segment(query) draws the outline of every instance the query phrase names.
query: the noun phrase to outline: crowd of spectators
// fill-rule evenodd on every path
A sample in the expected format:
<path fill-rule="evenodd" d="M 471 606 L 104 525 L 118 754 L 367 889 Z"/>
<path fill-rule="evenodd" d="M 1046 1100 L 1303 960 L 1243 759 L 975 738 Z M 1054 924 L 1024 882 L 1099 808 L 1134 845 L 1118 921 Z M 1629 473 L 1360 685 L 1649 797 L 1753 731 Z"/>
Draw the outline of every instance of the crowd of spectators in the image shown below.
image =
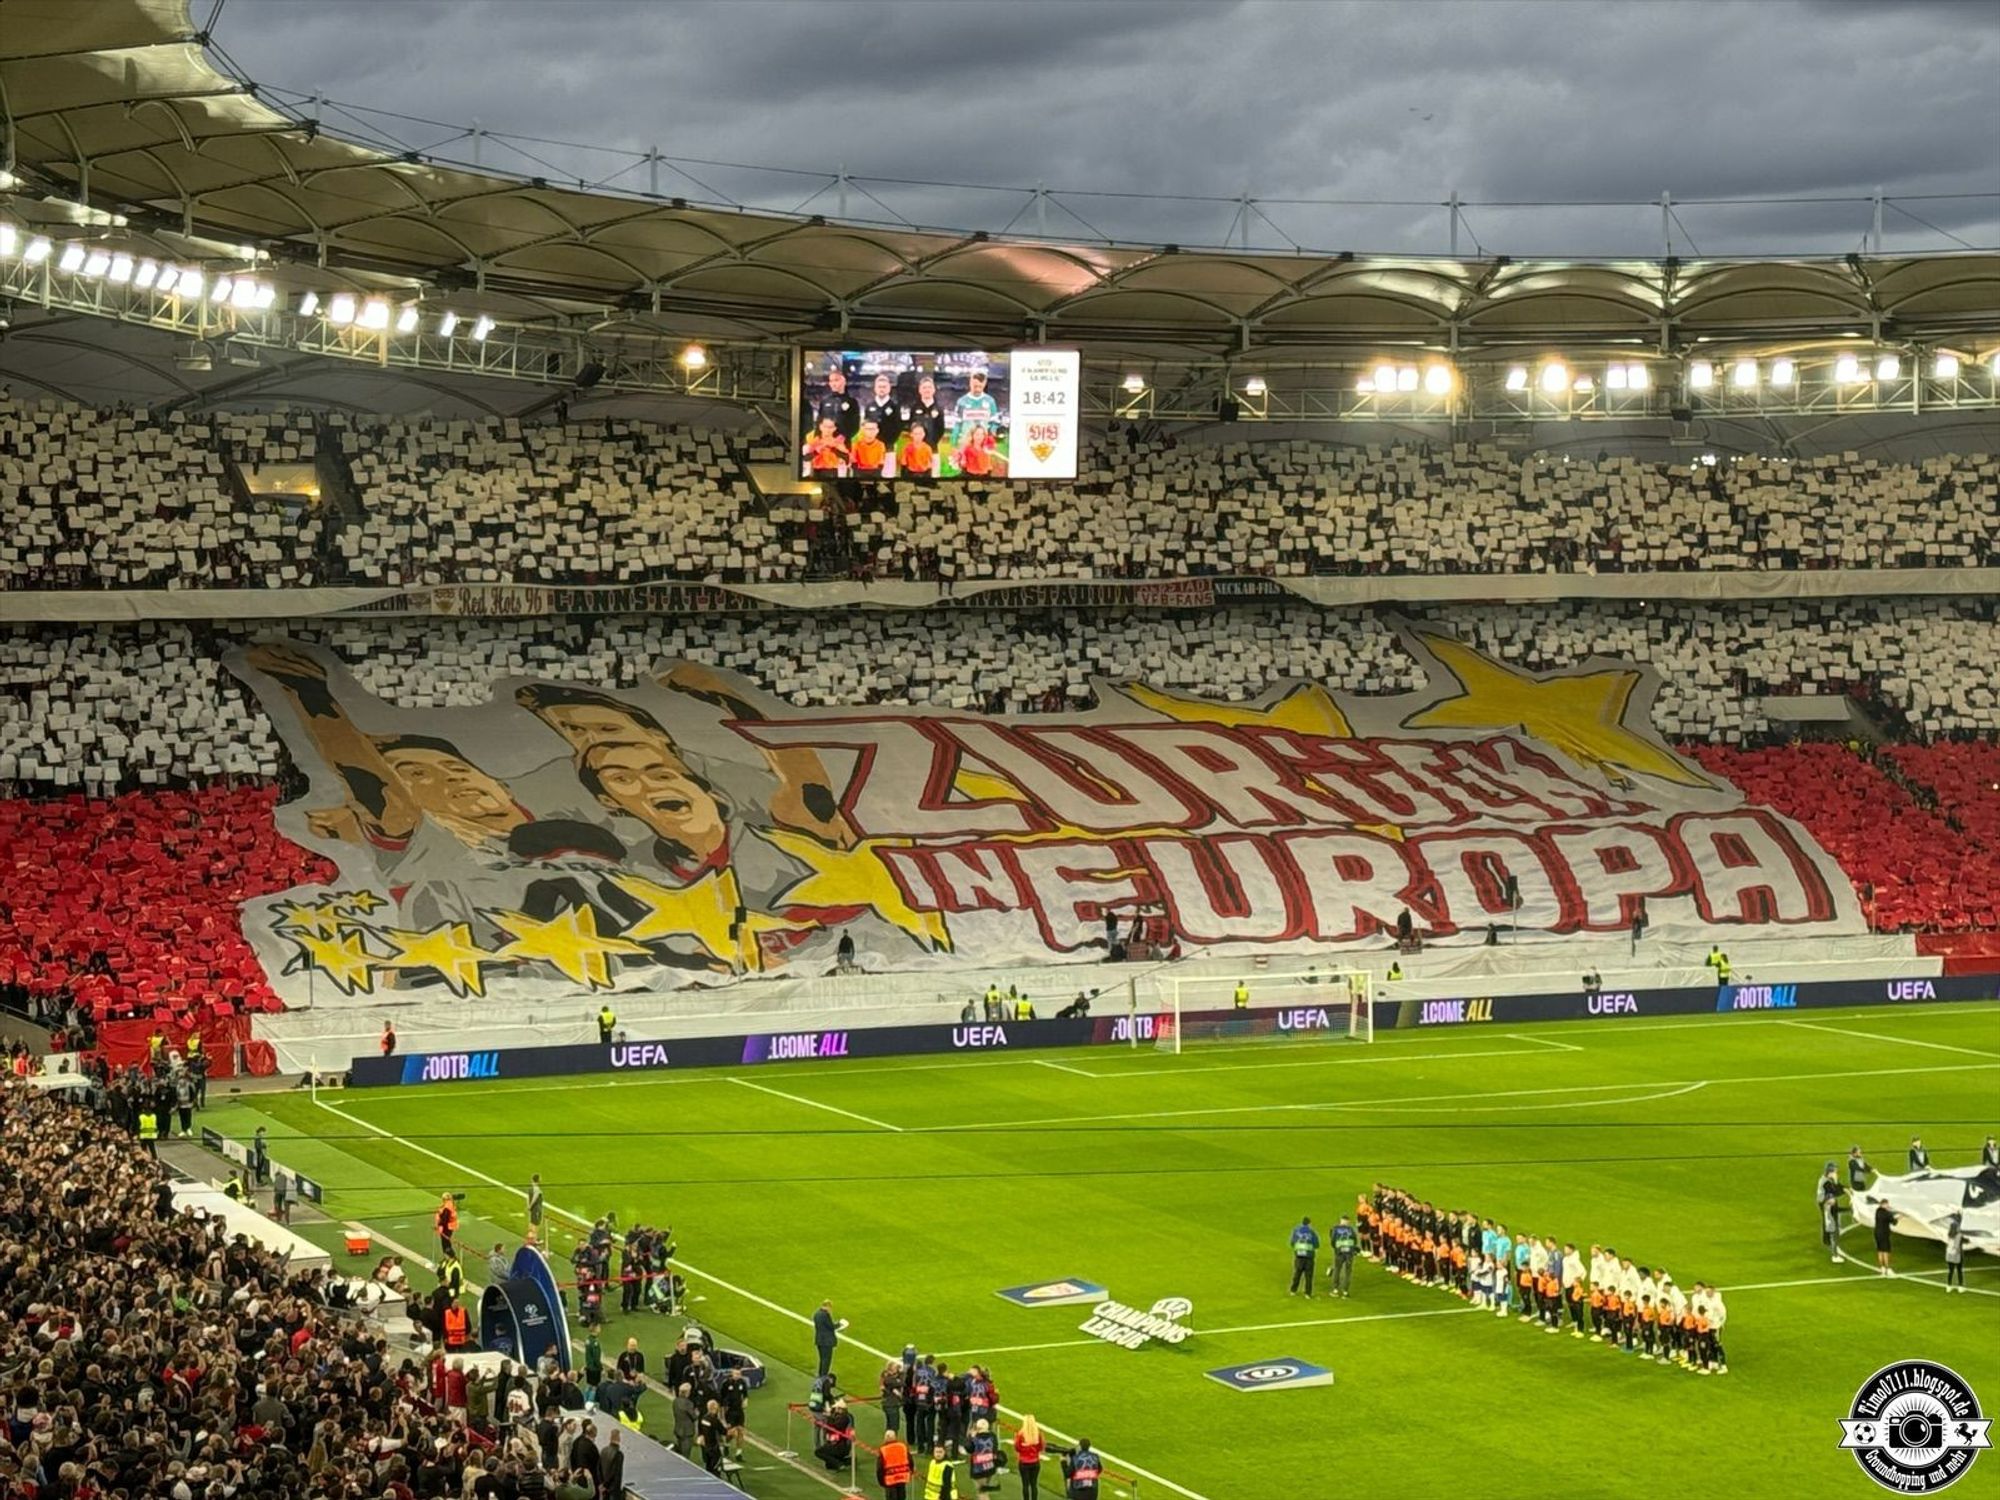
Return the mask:
<path fill-rule="evenodd" d="M 286 759 L 265 710 L 220 662 L 232 643 L 280 633 L 332 646 L 368 690 L 400 708 L 460 707 L 487 702 L 500 677 L 524 675 L 610 688 L 635 686 L 662 660 L 681 659 L 740 672 L 783 699 L 803 706 L 908 705 L 956 711 L 1034 713 L 1086 707 L 1097 700 L 1093 680 L 1132 681 L 1211 698 L 1243 699 L 1290 678 L 1364 695 L 1404 693 L 1422 684 L 1423 666 L 1398 640 L 1392 614 L 1289 605 L 1210 612 L 1012 611 L 820 612 L 743 616 L 656 615 L 557 620 L 384 619 L 286 622 L 223 629 L 183 624 L 31 628 L 0 634 L 0 792 L 110 794 L 284 775 Z M 1570 603 L 1431 607 L 1407 617 L 1455 635 L 1501 660 L 1535 670 L 1576 669 L 1595 655 L 1652 665 L 1662 680 L 1651 714 L 1667 737 L 1702 742 L 1761 743 L 1775 732 L 1762 698 L 1801 691 L 1859 696 L 1885 726 L 1924 740 L 2000 733 L 2000 699 L 1989 670 L 2000 649 L 2000 620 L 1983 600 L 1869 600 L 1730 605 Z"/>
<path fill-rule="evenodd" d="M 1664 462 L 1608 455 L 1516 454 L 1490 443 L 1348 444 L 1303 439 L 1194 441 L 1121 429 L 1086 436 L 1075 482 L 976 481 L 798 490 L 783 441 L 750 429 L 663 427 L 634 420 L 394 419 L 287 412 L 211 416 L 0 402 L 0 589 L 211 588 L 482 583 L 605 584 L 679 580 L 764 583 L 825 579 L 973 581 L 1041 578 L 1669 572 L 1986 565 L 2000 548 L 2000 460 L 1984 454 L 1937 456 L 1910 463 L 1842 454 Z M 250 498 L 244 471 L 274 462 L 315 466 L 334 502 L 298 507 Z"/>
<path fill-rule="evenodd" d="M 139 1148 L 130 1129 L 66 1096 L 6 1081 L 0 1119 L 0 1370 L 9 1422 L 0 1440 L 0 1500 L 409 1500 L 596 1497 L 609 1433 L 582 1450 L 584 1415 L 545 1398 L 521 1370 L 483 1381 L 476 1413 L 461 1370 L 453 1406 L 449 1370 L 432 1371 L 337 1306 L 339 1279 L 324 1270 L 301 1270 L 223 1228 L 222 1220 L 176 1212 L 167 1171 Z"/>

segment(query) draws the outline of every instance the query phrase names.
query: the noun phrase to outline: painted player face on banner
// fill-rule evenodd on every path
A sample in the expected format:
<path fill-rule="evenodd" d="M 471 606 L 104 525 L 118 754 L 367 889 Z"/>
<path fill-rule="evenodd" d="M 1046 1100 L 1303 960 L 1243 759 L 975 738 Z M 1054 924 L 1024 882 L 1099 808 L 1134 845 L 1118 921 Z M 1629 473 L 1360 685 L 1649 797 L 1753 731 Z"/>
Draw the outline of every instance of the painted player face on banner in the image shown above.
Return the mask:
<path fill-rule="evenodd" d="M 637 740 L 596 742 L 579 757 L 586 786 L 594 787 L 601 801 L 647 825 L 661 840 L 678 847 L 696 864 L 711 860 L 727 842 L 727 823 L 720 805 L 664 738 L 648 734 Z"/>
<path fill-rule="evenodd" d="M 477 837 L 504 837 L 529 818 L 511 798 L 502 783 L 446 746 L 393 740 L 383 747 L 383 756 L 425 814 L 456 831 L 465 830 Z"/>

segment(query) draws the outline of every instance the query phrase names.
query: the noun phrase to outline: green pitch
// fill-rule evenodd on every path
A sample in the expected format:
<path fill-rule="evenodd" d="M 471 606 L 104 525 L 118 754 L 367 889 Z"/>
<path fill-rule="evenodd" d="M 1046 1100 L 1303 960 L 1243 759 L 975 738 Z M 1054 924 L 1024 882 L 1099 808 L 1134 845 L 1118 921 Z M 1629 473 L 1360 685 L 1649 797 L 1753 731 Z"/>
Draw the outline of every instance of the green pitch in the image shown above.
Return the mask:
<path fill-rule="evenodd" d="M 753 1424 L 774 1437 L 813 1357 L 806 1317 L 824 1296 L 853 1324 L 837 1367 L 850 1391 L 872 1392 L 880 1358 L 907 1342 L 994 1370 L 1003 1403 L 1071 1436 L 1085 1433 L 1151 1496 L 1222 1500 L 1329 1494 L 1351 1482 L 1381 1494 L 1614 1495 L 1656 1490 L 1775 1497 L 1876 1493 L 1836 1441 L 1854 1391 L 1880 1365 L 1918 1356 L 1954 1366 L 1994 1412 L 2000 1398 L 2000 1263 L 1975 1256 L 1968 1296 L 1943 1295 L 1937 1246 L 1899 1240 L 1895 1281 L 1829 1259 L 1819 1246 L 1813 1188 L 1821 1167 L 1858 1142 L 1880 1168 L 1900 1173 L 1909 1136 L 1921 1132 L 1938 1166 L 1965 1164 L 2000 1121 L 2000 1009 L 1960 1006 L 1392 1033 L 1376 1044 L 1265 1041 L 1194 1047 L 1178 1058 L 1142 1049 L 798 1065 L 662 1076 L 253 1097 L 213 1122 L 235 1135 L 268 1117 L 276 1156 L 325 1179 L 335 1217 L 362 1220 L 419 1249 L 439 1190 L 464 1189 L 471 1251 L 522 1228 L 520 1186 L 538 1169 L 554 1208 L 674 1225 L 704 1322 L 777 1363 L 776 1398 L 753 1404 Z M 1288 1230 L 1306 1212 L 1322 1229 L 1376 1179 L 1539 1235 L 1612 1245 L 1636 1261 L 1726 1289 L 1729 1374 L 1708 1379 L 1487 1315 L 1361 1262 L 1350 1301 L 1288 1299 Z M 996 1288 L 1064 1277 L 1090 1278 L 1142 1308 L 1167 1295 L 1192 1298 L 1197 1335 L 1178 1348 L 1112 1348 L 1076 1332 L 1086 1309 L 1010 1306 Z M 1203 1378 L 1206 1369 L 1282 1356 L 1331 1365 L 1335 1387 L 1241 1395 Z M 644 1316 L 612 1323 L 607 1348 L 633 1333 L 663 1351 L 674 1325 Z M 752 1473 L 758 1494 L 814 1493 L 798 1475 Z M 2000 1493 L 2000 1455 L 1984 1456 L 1963 1493 Z M 1850 1252 L 1872 1262 L 1864 1234 L 1852 1231 Z"/>

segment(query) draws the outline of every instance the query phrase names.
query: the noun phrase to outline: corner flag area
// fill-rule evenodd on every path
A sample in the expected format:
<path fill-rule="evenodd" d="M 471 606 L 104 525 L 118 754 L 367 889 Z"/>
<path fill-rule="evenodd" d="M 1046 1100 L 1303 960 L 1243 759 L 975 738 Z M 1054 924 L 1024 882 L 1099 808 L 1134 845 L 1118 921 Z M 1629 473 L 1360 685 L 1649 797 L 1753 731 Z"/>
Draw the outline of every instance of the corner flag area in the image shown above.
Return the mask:
<path fill-rule="evenodd" d="M 1628 1452 L 1630 1433 L 1689 1435 L 1681 1459 L 1729 1477 L 1733 1494 L 1777 1497 L 1851 1482 L 1838 1424 L 1860 1382 L 1918 1347 L 1980 1388 L 2000 1389 L 2000 1265 L 1975 1255 L 1966 1297 L 1945 1297 L 1939 1247 L 1899 1236 L 1894 1278 L 1875 1275 L 1867 1227 L 1848 1229 L 1836 1264 L 1821 1246 L 1813 1183 L 1854 1144 L 1892 1174 L 1917 1134 L 1941 1167 L 1973 1160 L 2000 1100 L 2000 1010 L 1967 1006 L 1429 1031 L 1350 1050 L 1261 1040 L 1172 1058 L 1146 1048 L 1060 1064 L 1029 1057 L 781 1067 L 590 1083 L 543 1082 L 254 1096 L 211 1121 L 232 1136 L 268 1122 L 275 1152 L 327 1185 L 329 1214 L 421 1251 L 438 1193 L 463 1190 L 469 1268 L 493 1240 L 520 1241 L 528 1173 L 542 1174 L 557 1260 L 595 1216 L 675 1226 L 697 1321 L 772 1363 L 773 1381 L 751 1401 L 751 1427 L 773 1448 L 787 1447 L 785 1401 L 799 1399 L 813 1371 L 812 1311 L 826 1298 L 849 1324 L 834 1366 L 847 1392 L 873 1398 L 882 1364 L 910 1343 L 952 1365 L 986 1365 L 1010 1419 L 1033 1411 L 1056 1445 L 1086 1435 L 1140 1494 L 1219 1500 L 1255 1493 L 1324 1493 L 1334 1474 L 1438 1472 L 1447 1455 L 1486 1495 L 1602 1492 L 1606 1454 Z M 1477 1311 L 1459 1297 L 1360 1262 L 1347 1300 L 1329 1300 L 1324 1254 L 1313 1299 L 1287 1296 L 1288 1232 L 1304 1214 L 1326 1229 L 1376 1182 L 1561 1243 L 1595 1244 L 1726 1298 L 1728 1374 L 1712 1378 Z M 1162 1298 L 1191 1301 L 1189 1338 L 1126 1348 L 1080 1331 L 1092 1309 L 1063 1298 L 999 1300 L 994 1292 L 1062 1282 L 1092 1285 L 1142 1313 Z M 684 1319 L 612 1312 L 603 1345 L 665 1355 Z M 1271 1392 L 1253 1403 L 1208 1371 L 1330 1368 L 1335 1382 Z M 757 1493 L 825 1493 L 810 1475 L 767 1454 Z M 648 1431 L 671 1430 L 663 1399 L 651 1396 Z M 873 1443 L 882 1425 L 864 1403 L 856 1434 Z M 790 1443 L 812 1468 L 810 1435 L 795 1420 Z"/>

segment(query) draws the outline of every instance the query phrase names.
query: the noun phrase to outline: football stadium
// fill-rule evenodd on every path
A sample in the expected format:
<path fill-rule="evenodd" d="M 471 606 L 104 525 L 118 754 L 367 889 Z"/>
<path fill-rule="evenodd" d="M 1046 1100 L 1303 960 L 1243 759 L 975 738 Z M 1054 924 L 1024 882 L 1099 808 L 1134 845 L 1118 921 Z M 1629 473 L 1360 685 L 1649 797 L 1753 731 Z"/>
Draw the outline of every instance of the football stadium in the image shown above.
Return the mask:
<path fill-rule="evenodd" d="M 266 69 L 322 10 L 167 0 L 0 0 L 0 1026 L 8 1047 L 0 1161 L 0 1500 L 515 1497 L 1246 1500 L 1283 1496 L 1994 1493 L 2000 1342 L 2000 194 L 1986 177 L 1902 190 L 1545 202 L 1453 190 L 1436 200 L 1049 186 L 1019 97 L 1004 171 L 964 139 L 923 175 L 791 133 L 788 166 L 742 167 L 765 76 L 708 76 L 706 156 L 508 133 L 506 94 L 539 64 L 520 26 L 570 26 L 566 91 L 610 20 L 712 73 L 700 39 L 752 7 L 401 6 L 437 92 L 354 104 Z M 800 40 L 920 26 L 950 55 L 960 6 L 767 6 Z M 1137 7 L 1019 7 L 1089 50 Z M 437 121 L 478 59 L 494 125 Z M 1237 18 L 1270 57 L 1321 7 Z M 1392 31 L 1392 6 L 1339 12 Z"/>

